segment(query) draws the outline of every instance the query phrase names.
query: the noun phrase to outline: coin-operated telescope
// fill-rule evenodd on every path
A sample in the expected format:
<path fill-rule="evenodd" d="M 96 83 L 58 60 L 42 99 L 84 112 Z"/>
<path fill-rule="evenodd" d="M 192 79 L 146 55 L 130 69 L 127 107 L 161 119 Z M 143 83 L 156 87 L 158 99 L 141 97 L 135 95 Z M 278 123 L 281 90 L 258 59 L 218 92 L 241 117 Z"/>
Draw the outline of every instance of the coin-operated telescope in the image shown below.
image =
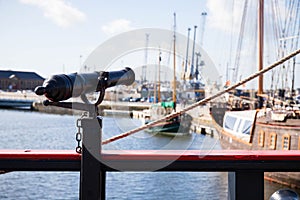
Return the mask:
<path fill-rule="evenodd" d="M 102 117 L 98 116 L 98 105 L 102 102 L 107 88 L 118 85 L 129 85 L 133 83 L 135 79 L 135 74 L 131 68 L 126 68 L 119 71 L 104 71 L 89 73 L 78 73 L 54 75 L 44 82 L 42 86 L 37 87 L 34 92 L 38 95 L 44 95 L 48 100 L 44 101 L 44 105 L 48 105 L 79 110 L 88 111 L 88 115 L 83 114 L 76 122 L 77 129 L 76 136 L 77 145 L 75 149 L 77 153 L 81 154 L 80 175 L 80 199 L 98 199 L 102 198 L 104 193 L 100 188 L 104 188 L 99 184 L 105 182 L 105 176 L 101 170 L 101 163 L 103 163 L 101 155 L 102 145 Z M 85 95 L 91 92 L 100 92 L 96 103 L 91 103 Z M 63 102 L 67 100 L 72 97 L 78 97 L 80 96 L 84 103 L 80 102 Z"/>
<path fill-rule="evenodd" d="M 85 104 L 91 105 L 91 104 L 97 107 L 103 100 L 105 92 L 105 89 L 118 85 L 131 85 L 135 80 L 135 75 L 134 71 L 130 68 L 126 67 L 125 69 L 117 71 L 104 71 L 89 73 L 72 73 L 67 75 L 65 74 L 54 75 L 44 82 L 42 86 L 38 86 L 35 90 L 36 95 L 44 95 L 48 100 L 44 101 L 44 105 L 51 105 L 68 108 L 72 108 L 82 110 L 88 110 L 85 108 L 90 107 L 81 103 L 60 102 L 68 99 L 72 97 L 81 97 Z M 100 92 L 99 96 L 95 104 L 90 103 L 85 95 L 92 92 Z"/>

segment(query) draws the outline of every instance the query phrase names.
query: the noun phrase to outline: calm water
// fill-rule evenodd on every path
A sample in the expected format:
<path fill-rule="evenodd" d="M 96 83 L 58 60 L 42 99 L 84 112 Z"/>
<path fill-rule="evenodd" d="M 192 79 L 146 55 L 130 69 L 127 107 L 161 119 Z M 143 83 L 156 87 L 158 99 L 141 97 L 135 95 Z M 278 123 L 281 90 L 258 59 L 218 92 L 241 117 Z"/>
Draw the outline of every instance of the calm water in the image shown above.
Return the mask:
<path fill-rule="evenodd" d="M 179 199 L 220 200 L 227 199 L 227 173 L 215 172 L 208 173 L 168 172 L 145 173 L 140 172 L 136 173 L 131 172 L 127 173 L 114 172 L 107 175 L 107 199 L 123 199 L 136 200 L 143 199 L 148 200 L 157 199 L 170 200 Z M 76 129 L 75 124 L 76 118 L 72 116 L 44 114 L 35 112 L 7 110 L 0 110 L 0 149 L 74 149 L 76 145 L 75 136 Z M 60 199 L 64 200 L 69 199 L 78 199 L 79 181 L 79 172 L 12 172 L 0 175 L 0 199 Z M 141 132 L 137 134 L 105 146 L 106 149 L 219 149 L 220 147 L 217 140 L 211 138 L 196 134 L 189 136 L 175 138 L 157 135 L 154 136 L 145 132 Z M 105 117 L 103 120 L 103 137 L 107 138 L 140 125 L 138 120 L 113 117 Z M 275 190 L 282 186 L 266 183 L 267 192 L 266 196 L 270 196 Z"/>

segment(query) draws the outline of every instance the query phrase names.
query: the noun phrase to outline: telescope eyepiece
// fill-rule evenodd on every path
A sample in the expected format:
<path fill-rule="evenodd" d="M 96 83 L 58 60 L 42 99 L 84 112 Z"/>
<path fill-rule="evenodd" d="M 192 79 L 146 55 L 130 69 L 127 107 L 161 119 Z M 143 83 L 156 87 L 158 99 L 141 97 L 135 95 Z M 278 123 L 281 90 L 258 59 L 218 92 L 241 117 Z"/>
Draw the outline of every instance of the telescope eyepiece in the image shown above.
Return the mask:
<path fill-rule="evenodd" d="M 42 86 L 39 86 L 35 88 L 34 92 L 38 95 L 44 95 L 46 92 L 46 88 Z"/>

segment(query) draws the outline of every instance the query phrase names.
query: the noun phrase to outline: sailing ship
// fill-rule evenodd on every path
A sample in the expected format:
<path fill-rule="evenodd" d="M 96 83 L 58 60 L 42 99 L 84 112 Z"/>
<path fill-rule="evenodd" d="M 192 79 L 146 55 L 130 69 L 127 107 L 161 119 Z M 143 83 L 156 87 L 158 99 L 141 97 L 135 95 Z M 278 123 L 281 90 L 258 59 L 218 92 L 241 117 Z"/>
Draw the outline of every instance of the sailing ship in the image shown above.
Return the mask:
<path fill-rule="evenodd" d="M 158 66 L 158 83 L 154 85 L 158 86 L 158 90 L 157 95 L 154 96 L 154 101 L 158 100 L 158 103 L 152 105 L 147 116 L 147 119 L 145 119 L 145 124 L 150 122 L 164 117 L 176 111 L 176 104 L 177 100 L 176 93 L 176 40 L 176 13 L 174 13 L 174 22 L 173 45 L 173 84 L 172 101 L 161 101 L 160 94 L 160 86 L 161 88 L 160 79 L 160 71 L 161 53 L 159 53 Z M 177 136 L 188 135 L 190 129 L 192 118 L 189 114 L 185 113 L 183 115 L 177 116 L 155 125 L 146 130 L 146 131 L 154 133 L 159 133 L 164 135 L 173 136 Z M 155 90 L 156 92 L 156 87 Z"/>
<path fill-rule="evenodd" d="M 229 103 L 214 103 L 211 107 L 211 114 L 217 129 L 220 135 L 220 141 L 222 148 L 227 149 L 267 150 L 300 150 L 300 105 L 293 101 L 294 85 L 289 96 L 285 96 L 282 89 L 277 96 L 271 96 L 276 93 L 264 94 L 263 87 L 263 76 L 259 77 L 257 96 L 255 101 L 247 100 L 242 98 L 234 99 Z M 293 49 L 299 48 L 298 44 L 300 28 L 300 16 L 299 11 L 300 5 L 300 1 L 287 1 L 288 8 L 289 10 L 285 13 L 287 18 L 286 23 L 290 23 L 289 19 L 296 20 L 295 24 L 289 24 L 290 27 L 297 37 L 293 36 Z M 296 172 L 265 172 L 265 178 L 272 181 L 292 187 L 300 188 L 300 173 Z M 260 71 L 263 66 L 263 31 L 264 23 L 263 18 L 264 14 L 263 10 L 264 0 L 259 0 L 258 25 L 258 66 Z M 288 28 L 286 25 L 282 33 L 284 37 L 288 37 Z M 287 47 L 287 41 L 283 41 L 283 47 Z M 293 67 L 294 69 L 296 57 L 293 57 Z"/>

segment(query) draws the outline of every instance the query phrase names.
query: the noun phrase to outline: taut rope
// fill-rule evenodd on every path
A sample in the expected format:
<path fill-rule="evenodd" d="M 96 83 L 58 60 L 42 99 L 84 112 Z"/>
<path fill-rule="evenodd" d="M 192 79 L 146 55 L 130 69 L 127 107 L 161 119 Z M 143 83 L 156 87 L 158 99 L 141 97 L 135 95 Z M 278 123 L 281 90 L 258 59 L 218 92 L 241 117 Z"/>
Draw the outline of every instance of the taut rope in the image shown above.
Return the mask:
<path fill-rule="evenodd" d="M 196 107 L 206 103 L 212 100 L 237 87 L 242 85 L 247 82 L 272 69 L 286 61 L 300 53 L 300 48 L 292 53 L 276 62 L 268 67 L 261 70 L 253 74 L 248 77 L 229 87 L 228 88 L 202 100 L 195 103 L 179 111 L 172 114 L 170 114 L 160 119 L 151 122 L 147 124 L 131 130 L 127 132 L 121 134 L 110 138 L 106 140 L 102 141 L 102 145 L 107 144 L 109 143 L 128 136 L 143 130 L 151 127 L 165 121 L 166 120 L 176 117 Z"/>

